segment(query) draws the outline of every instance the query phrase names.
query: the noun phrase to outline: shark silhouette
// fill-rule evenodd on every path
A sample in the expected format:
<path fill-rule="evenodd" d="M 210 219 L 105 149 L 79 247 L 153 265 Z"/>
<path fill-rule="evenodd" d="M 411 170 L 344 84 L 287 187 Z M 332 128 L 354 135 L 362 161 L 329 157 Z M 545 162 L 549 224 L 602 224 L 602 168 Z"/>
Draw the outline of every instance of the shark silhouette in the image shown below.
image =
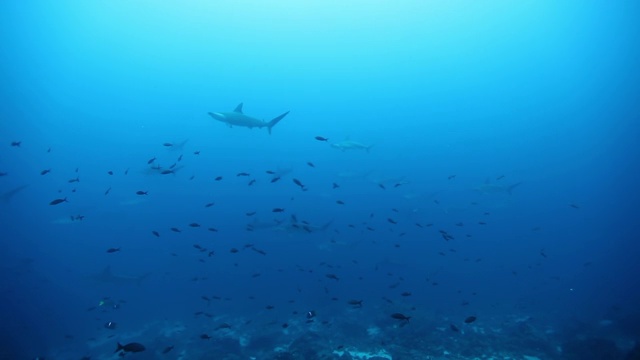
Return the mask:
<path fill-rule="evenodd" d="M 126 284 L 134 284 L 140 286 L 143 280 L 145 280 L 151 273 L 146 273 L 142 275 L 138 276 L 125 275 L 121 274 L 114 274 L 111 269 L 111 266 L 106 266 L 101 273 L 93 275 L 89 278 L 100 283 L 109 284 L 115 284 L 119 285 Z"/>
<path fill-rule="evenodd" d="M 288 111 L 267 122 L 244 114 L 242 109 L 244 103 L 240 103 L 234 110 L 233 112 L 209 112 L 208 114 L 213 118 L 229 125 L 230 127 L 235 126 L 239 126 L 251 128 L 260 128 L 267 127 L 269 134 L 271 134 L 271 129 L 290 112 Z"/>
<path fill-rule="evenodd" d="M 8 203 L 15 195 L 25 189 L 29 185 L 22 185 L 1 194 L 0 195 L 0 202 Z"/>

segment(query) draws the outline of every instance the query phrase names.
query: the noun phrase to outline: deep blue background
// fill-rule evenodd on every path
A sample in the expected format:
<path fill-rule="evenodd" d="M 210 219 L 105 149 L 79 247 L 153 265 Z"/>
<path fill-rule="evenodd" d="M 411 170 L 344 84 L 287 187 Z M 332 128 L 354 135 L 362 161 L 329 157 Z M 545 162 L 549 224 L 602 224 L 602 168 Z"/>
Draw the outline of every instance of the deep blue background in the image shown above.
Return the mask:
<path fill-rule="evenodd" d="M 380 1 L 264 2 L 256 1 L 180 2 L 3 2 L 0 6 L 0 173 L 0 193 L 25 184 L 30 186 L 0 206 L 2 351 L 13 356 L 35 356 L 66 345 L 83 352 L 86 338 L 104 335 L 103 322 L 115 317 L 124 331 L 134 331 L 158 319 L 183 320 L 194 335 L 208 330 L 202 323 L 191 323 L 192 313 L 204 307 L 202 294 L 234 298 L 215 306 L 214 313 L 228 318 L 289 321 L 292 310 L 322 309 L 333 320 L 343 316 L 346 299 L 366 299 L 361 321 L 364 328 L 393 312 L 417 308 L 414 318 L 536 315 L 553 327 L 574 320 L 590 323 L 636 319 L 639 300 L 638 253 L 640 163 L 638 153 L 639 46 L 638 4 L 631 2 L 575 4 L 551 2 L 384 2 Z M 290 110 L 269 136 L 265 129 L 229 128 L 206 115 L 207 111 L 230 111 L 242 101 L 246 114 L 267 120 Z M 317 225 L 333 220 L 328 231 L 309 234 L 267 230 L 245 231 L 252 210 L 260 221 L 287 220 L 291 214 Z M 109 264 L 115 273 L 135 275 L 151 273 L 141 286 L 114 286 L 95 283 L 88 279 Z M 313 138 L 320 134 L 333 143 L 347 138 L 374 146 L 370 151 L 341 152 Z M 85 310 L 106 296 L 128 301 L 119 312 L 99 316 Z M 146 161 L 155 156 L 166 167 L 182 154 L 184 167 L 174 175 L 149 174 Z M 512 193 L 484 194 L 476 190 L 488 181 L 503 186 L 522 182 Z M 291 168 L 292 172 L 275 184 L 264 171 Z M 161 144 L 187 140 L 184 150 L 172 151 Z M 217 252 L 209 258 L 192 248 L 196 243 Z M 267 251 L 266 257 L 243 247 L 247 242 Z M 437 230 L 449 231 L 456 238 L 446 243 Z M 64 196 L 70 202 L 51 207 L 48 202 Z M 290 179 L 299 178 L 310 190 L 303 192 Z M 68 222 L 71 215 L 85 215 L 85 221 Z M 396 307 L 388 307 L 382 296 L 395 299 Z M 281 216 L 270 212 L 275 206 L 287 209 Z M 109 247 L 123 247 L 120 253 L 106 254 Z M 324 277 L 328 273 L 338 274 L 339 283 Z M 396 178 L 381 189 L 376 182 Z M 135 195 L 137 190 L 150 191 L 146 198 Z M 179 235 L 168 230 L 173 225 L 183 230 Z M 188 228 L 190 222 L 202 223 L 203 228 Z M 412 291 L 412 297 L 400 298 L 401 291 Z M 67 183 L 78 175 L 80 183 Z"/>

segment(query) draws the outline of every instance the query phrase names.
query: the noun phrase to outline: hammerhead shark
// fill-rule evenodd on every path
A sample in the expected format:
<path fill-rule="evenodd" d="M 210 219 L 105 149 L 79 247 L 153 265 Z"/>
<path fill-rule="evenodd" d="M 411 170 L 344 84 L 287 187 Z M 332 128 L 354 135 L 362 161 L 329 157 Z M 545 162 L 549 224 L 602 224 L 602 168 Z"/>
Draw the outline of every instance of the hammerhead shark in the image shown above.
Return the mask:
<path fill-rule="evenodd" d="M 328 229 L 331 224 L 332 224 L 333 220 L 321 225 L 312 224 L 306 221 L 299 221 L 295 215 L 292 215 L 288 224 L 283 224 L 276 227 L 274 229 L 279 231 L 283 231 L 287 233 L 311 233 L 324 231 Z"/>
<path fill-rule="evenodd" d="M 268 122 L 243 114 L 243 103 L 240 103 L 234 110 L 233 112 L 209 112 L 208 114 L 213 118 L 229 125 L 229 127 L 236 126 L 241 126 L 251 128 L 261 128 L 266 127 L 271 135 L 271 129 L 290 112 L 288 111 L 280 115 Z"/>
<path fill-rule="evenodd" d="M 508 185 L 503 185 L 499 184 L 491 183 L 487 180 L 485 183 L 475 188 L 475 190 L 480 192 L 484 194 L 497 194 L 499 193 L 511 195 L 512 194 L 512 190 L 522 184 L 522 182 L 519 182 Z"/>
<path fill-rule="evenodd" d="M 0 195 L 0 202 L 4 202 L 6 203 L 10 201 L 15 195 L 25 189 L 29 185 L 22 185 L 1 194 Z"/>
<path fill-rule="evenodd" d="M 120 284 L 130 284 L 141 285 L 142 281 L 150 275 L 150 272 L 139 276 L 135 276 L 119 274 L 115 274 L 111 271 L 111 267 L 107 265 L 101 273 L 92 275 L 90 278 L 100 283 L 113 284 L 119 285 Z"/>
<path fill-rule="evenodd" d="M 374 145 L 368 145 L 354 141 L 353 141 L 348 138 L 344 140 L 336 143 L 331 143 L 331 147 L 338 149 L 344 152 L 344 151 L 349 150 L 364 150 L 368 153 L 373 146 Z"/>

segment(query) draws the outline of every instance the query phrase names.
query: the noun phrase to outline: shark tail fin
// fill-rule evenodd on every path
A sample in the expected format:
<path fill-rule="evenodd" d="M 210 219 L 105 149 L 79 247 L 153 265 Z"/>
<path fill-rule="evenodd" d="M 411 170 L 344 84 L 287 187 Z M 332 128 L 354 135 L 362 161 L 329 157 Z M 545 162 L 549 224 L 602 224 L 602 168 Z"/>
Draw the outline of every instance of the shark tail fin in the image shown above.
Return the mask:
<path fill-rule="evenodd" d="M 141 286 L 143 281 L 152 274 L 150 273 L 146 273 L 136 279 L 136 284 L 137 286 Z"/>
<path fill-rule="evenodd" d="M 271 120 L 267 125 L 268 130 L 269 134 L 271 134 L 271 130 L 273 126 L 274 126 L 287 115 L 288 115 L 289 111 L 286 112 Z"/>
<path fill-rule="evenodd" d="M 375 145 L 373 144 L 366 147 L 366 152 L 369 153 L 371 148 Z"/>
<path fill-rule="evenodd" d="M 512 194 L 512 190 L 518 186 L 522 184 L 522 182 L 518 182 L 518 183 L 513 184 L 509 186 L 508 185 L 507 192 L 510 196 Z"/>

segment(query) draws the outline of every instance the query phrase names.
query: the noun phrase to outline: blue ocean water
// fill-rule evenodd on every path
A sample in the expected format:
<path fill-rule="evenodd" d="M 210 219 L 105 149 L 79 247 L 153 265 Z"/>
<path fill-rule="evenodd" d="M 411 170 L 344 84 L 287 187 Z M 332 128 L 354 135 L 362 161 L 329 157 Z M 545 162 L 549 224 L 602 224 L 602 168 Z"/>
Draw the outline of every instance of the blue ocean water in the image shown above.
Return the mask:
<path fill-rule="evenodd" d="M 640 334 L 639 226 L 640 180 L 638 105 L 640 97 L 640 5 L 634 2 L 470 1 L 141 1 L 0 2 L 0 175 L 0 359 L 328 359 L 638 359 Z M 268 122 L 289 111 L 277 124 Z"/>

